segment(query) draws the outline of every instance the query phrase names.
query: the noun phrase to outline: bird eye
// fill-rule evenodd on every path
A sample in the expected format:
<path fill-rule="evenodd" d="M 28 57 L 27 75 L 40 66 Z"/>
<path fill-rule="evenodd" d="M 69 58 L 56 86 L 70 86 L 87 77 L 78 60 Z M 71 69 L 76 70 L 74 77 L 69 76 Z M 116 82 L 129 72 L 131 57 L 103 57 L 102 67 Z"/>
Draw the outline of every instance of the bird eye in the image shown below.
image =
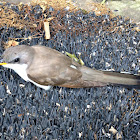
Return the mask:
<path fill-rule="evenodd" d="M 20 61 L 19 60 L 21 59 L 17 58 L 13 61 L 16 63 Z"/>

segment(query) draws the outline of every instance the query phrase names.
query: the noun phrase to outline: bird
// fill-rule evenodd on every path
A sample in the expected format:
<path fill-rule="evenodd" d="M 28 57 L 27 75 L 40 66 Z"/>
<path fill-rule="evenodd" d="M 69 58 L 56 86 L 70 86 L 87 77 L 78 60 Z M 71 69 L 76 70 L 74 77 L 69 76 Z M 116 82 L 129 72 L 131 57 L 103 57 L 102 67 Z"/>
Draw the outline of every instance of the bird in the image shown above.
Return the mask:
<path fill-rule="evenodd" d="M 25 80 L 25 81 L 30 82 L 43 89 L 48 90 L 52 87 L 55 86 L 71 88 L 82 88 L 101 87 L 106 86 L 111 84 L 116 85 L 133 86 L 131 87 L 136 86 L 140 89 L 140 77 L 139 75 L 135 75 L 120 73 L 109 71 L 103 71 L 90 68 L 82 65 L 73 60 L 73 59 L 58 51 L 49 47 L 44 46 L 40 45 L 29 46 L 25 45 L 16 45 L 18 46 L 13 46 L 5 50 L 3 54 L 2 53 L 2 57 L 0 65 L 4 67 L 9 68 L 15 71 L 19 76 Z"/>

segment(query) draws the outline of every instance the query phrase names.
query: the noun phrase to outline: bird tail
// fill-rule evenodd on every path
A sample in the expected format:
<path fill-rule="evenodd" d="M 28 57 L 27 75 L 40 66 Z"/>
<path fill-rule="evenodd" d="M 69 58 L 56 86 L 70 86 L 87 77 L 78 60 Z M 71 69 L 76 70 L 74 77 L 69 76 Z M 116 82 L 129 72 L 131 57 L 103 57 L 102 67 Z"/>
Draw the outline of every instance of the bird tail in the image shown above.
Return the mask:
<path fill-rule="evenodd" d="M 86 85 L 87 82 L 87 86 L 91 87 L 93 83 L 93 86 L 103 86 L 111 84 L 120 85 L 127 87 L 134 88 L 132 87 L 140 89 L 140 75 L 135 75 L 123 73 L 120 73 L 108 71 L 102 71 L 91 69 L 87 67 L 81 67 L 81 70 L 83 74 L 83 78 L 82 76 L 83 81 L 88 81 L 84 83 L 86 84 L 84 85 Z"/>
<path fill-rule="evenodd" d="M 108 71 L 103 71 L 104 82 L 105 80 L 108 84 L 109 83 L 120 85 L 123 85 L 129 87 L 134 87 L 140 89 L 140 75 L 135 75 L 123 73 L 120 73 Z"/>

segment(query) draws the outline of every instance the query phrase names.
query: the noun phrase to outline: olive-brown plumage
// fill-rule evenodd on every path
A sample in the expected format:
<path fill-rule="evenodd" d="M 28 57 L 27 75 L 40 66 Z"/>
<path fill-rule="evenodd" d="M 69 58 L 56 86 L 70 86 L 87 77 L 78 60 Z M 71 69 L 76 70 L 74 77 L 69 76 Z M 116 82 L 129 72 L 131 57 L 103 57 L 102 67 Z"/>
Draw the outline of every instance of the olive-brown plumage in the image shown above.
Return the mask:
<path fill-rule="evenodd" d="M 105 86 L 111 83 L 112 84 L 139 86 L 137 87 L 140 88 L 140 76 L 136 76 L 127 74 L 123 74 L 112 72 L 94 70 L 85 66 L 83 66 L 74 61 L 70 58 L 63 54 L 53 49 L 43 46 L 38 45 L 34 46 L 33 46 L 20 45 L 15 47 L 11 47 L 4 52 L 2 56 L 4 61 L 2 62 L 7 63 L 2 66 L 10 68 L 16 71 L 24 80 L 29 81 L 37 85 L 37 86 L 41 85 L 46 86 L 59 86 L 64 87 L 75 88 L 90 87 Z M 21 70 L 20 70 L 16 67 L 21 66 Z M 20 71 L 24 70 L 24 72 Z M 15 69 L 17 68 L 18 70 Z"/>

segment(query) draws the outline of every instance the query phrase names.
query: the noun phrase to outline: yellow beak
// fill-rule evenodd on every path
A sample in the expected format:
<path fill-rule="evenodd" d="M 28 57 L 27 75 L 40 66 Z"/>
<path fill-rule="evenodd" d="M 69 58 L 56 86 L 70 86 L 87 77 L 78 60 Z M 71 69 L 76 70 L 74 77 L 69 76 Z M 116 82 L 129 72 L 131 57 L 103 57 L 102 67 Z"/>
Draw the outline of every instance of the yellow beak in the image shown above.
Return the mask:
<path fill-rule="evenodd" d="M 0 65 L 7 65 L 9 63 L 0 63 Z"/>

